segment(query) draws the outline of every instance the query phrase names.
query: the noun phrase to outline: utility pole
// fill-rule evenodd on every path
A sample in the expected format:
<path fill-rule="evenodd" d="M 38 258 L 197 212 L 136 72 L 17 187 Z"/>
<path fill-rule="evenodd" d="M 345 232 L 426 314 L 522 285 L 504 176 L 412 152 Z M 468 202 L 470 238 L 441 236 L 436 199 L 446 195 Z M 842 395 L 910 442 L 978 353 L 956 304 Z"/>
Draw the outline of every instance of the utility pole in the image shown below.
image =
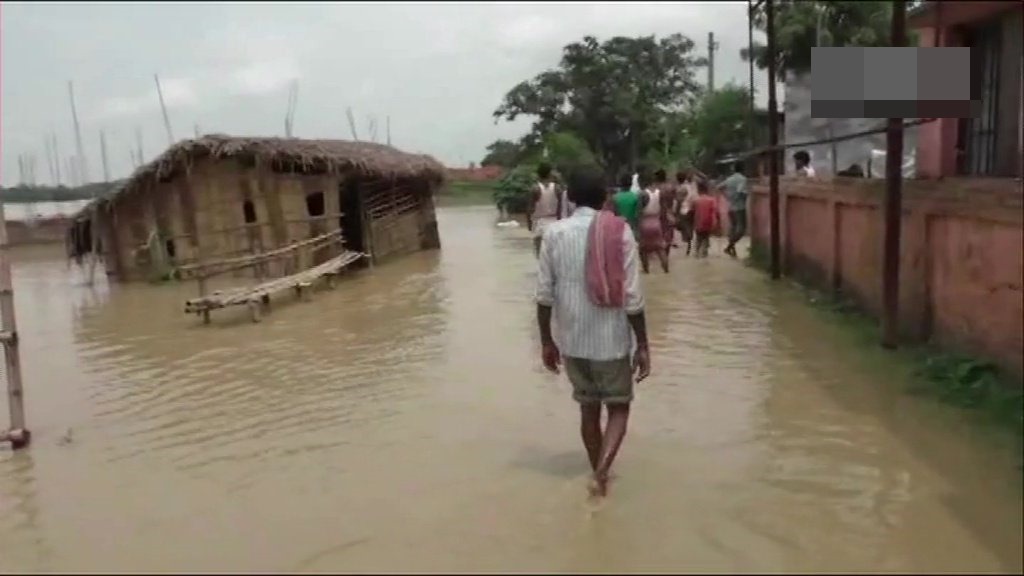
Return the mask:
<path fill-rule="evenodd" d="M 164 122 L 169 144 L 167 146 L 173 146 L 175 141 L 173 135 L 162 92 L 159 80 L 158 75 L 154 74 L 154 79 L 155 81 Z"/>
<path fill-rule="evenodd" d="M 774 20 L 774 0 L 765 0 L 767 39 L 768 77 L 769 139 L 770 156 L 769 161 L 769 199 L 771 279 L 779 279 L 781 275 L 779 192 L 778 139 L 778 109 L 776 93 L 776 54 Z"/>
<path fill-rule="evenodd" d="M 8 255 L 8 242 L 3 200 L 0 200 L 0 340 L 4 349 L 10 426 L 8 430 L 0 433 L 0 441 L 10 442 L 13 449 L 17 450 L 25 447 L 30 443 L 31 434 L 26 427 L 19 348 L 19 341 L 15 315 L 14 297 L 11 274 L 11 267 Z"/>
<path fill-rule="evenodd" d="M 78 120 L 74 97 L 72 81 L 68 81 L 68 88 L 76 141 L 76 158 L 74 163 L 74 167 L 76 171 L 75 175 L 78 185 L 85 184 L 88 180 L 87 168 L 81 136 L 80 128 Z"/>
<path fill-rule="evenodd" d="M 816 46 L 820 47 L 825 45 L 824 40 L 825 34 L 825 26 L 823 22 L 827 15 L 828 6 L 819 4 L 817 8 L 816 37 Z M 835 176 L 838 172 L 838 160 L 837 143 L 833 140 L 830 144 L 831 170 L 832 175 Z M 825 118 L 826 123 L 827 137 L 830 139 L 834 137 L 834 119 L 830 118 Z"/>
<path fill-rule="evenodd" d="M 899 311 L 900 231 L 901 233 L 903 140 L 903 118 L 888 118 L 887 123 L 885 218 L 883 257 L 882 295 L 883 299 L 882 332 L 882 346 L 891 349 L 896 348 L 898 343 Z M 906 6 L 903 0 L 892 0 L 893 8 L 891 26 L 891 46 L 902 47 L 906 45 Z"/>
<path fill-rule="evenodd" d="M 754 149 L 756 137 L 755 106 L 754 73 L 753 34 L 754 8 L 752 0 L 747 0 L 748 14 L 748 52 L 747 50 L 749 69 L 749 115 L 748 128 L 749 148 Z M 760 170 L 758 174 L 760 177 Z"/>
<path fill-rule="evenodd" d="M 713 93 L 715 88 L 714 79 L 714 62 L 715 52 L 718 48 L 718 44 L 714 39 L 714 32 L 708 32 L 708 84 L 707 89 L 708 93 Z"/>

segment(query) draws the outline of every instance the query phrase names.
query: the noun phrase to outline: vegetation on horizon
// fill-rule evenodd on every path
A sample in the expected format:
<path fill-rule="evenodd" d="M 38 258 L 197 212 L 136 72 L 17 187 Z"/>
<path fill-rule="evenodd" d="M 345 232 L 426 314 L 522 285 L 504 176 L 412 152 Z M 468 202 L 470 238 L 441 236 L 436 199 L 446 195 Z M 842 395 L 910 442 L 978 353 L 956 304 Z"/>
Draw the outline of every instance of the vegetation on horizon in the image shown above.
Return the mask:
<path fill-rule="evenodd" d="M 108 194 L 118 186 L 121 182 L 99 182 L 76 187 L 56 186 L 30 186 L 21 184 L 13 187 L 0 188 L 0 199 L 9 203 L 56 202 L 89 199 L 96 197 L 102 197 Z"/>

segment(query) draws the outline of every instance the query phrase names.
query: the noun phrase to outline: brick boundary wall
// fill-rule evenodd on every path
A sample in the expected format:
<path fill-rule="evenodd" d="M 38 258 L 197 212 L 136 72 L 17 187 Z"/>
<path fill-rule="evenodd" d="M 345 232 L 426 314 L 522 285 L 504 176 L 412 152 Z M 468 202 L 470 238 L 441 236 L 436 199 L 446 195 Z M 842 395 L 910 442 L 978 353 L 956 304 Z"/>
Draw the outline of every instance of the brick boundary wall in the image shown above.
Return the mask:
<path fill-rule="evenodd" d="M 1024 321 L 1022 248 L 1024 224 L 1021 184 L 1014 179 L 954 178 L 939 180 L 909 180 L 904 182 L 900 282 L 900 329 L 904 336 L 916 341 L 930 340 L 942 347 L 990 359 L 1019 378 L 1024 374 Z M 881 309 L 884 181 L 846 178 L 812 180 L 780 177 L 780 237 L 782 273 L 818 288 L 838 292 L 852 299 L 877 318 Z M 750 231 L 753 247 L 767 254 L 769 243 L 769 209 L 767 179 L 762 179 L 751 186 Z"/>
<path fill-rule="evenodd" d="M 63 217 L 57 217 L 46 219 L 41 219 L 30 223 L 16 220 L 6 222 L 9 243 L 13 246 L 36 244 L 59 243 L 65 242 L 67 230 L 70 228 L 71 220 Z"/>

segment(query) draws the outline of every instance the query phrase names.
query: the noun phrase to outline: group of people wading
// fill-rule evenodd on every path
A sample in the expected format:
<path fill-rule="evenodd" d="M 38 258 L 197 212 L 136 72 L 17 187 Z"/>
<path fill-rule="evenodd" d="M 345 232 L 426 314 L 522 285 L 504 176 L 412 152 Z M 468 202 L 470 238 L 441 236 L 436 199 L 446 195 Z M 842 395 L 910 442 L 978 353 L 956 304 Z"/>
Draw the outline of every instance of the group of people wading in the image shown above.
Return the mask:
<path fill-rule="evenodd" d="M 625 219 L 637 242 L 642 272 L 649 273 L 651 256 L 656 257 L 663 271 L 669 273 L 669 256 L 671 249 L 680 246 L 676 241 L 676 232 L 685 244 L 685 254 L 703 258 L 708 256 L 711 236 L 722 233 L 721 202 L 726 202 L 729 216 L 728 243 L 724 251 L 728 256 L 737 257 L 736 244 L 745 235 L 747 219 L 747 181 L 742 163 L 737 162 L 729 176 L 717 183 L 710 183 L 704 174 L 694 169 L 677 172 L 674 182 L 669 180 L 665 170 L 658 169 L 651 178 L 642 174 L 622 175 L 617 186 L 608 190 L 603 209 Z M 568 196 L 568 189 L 557 184 L 550 165 L 542 164 L 537 169 L 537 181 L 532 194 L 528 225 L 532 230 L 535 253 L 539 256 L 544 233 L 549 225 L 572 214 L 575 206 Z M 721 193 L 722 199 L 712 193 L 712 189 Z"/>
<path fill-rule="evenodd" d="M 563 367 L 572 385 L 573 397 L 580 407 L 580 431 L 593 474 L 589 490 L 593 497 L 603 497 L 608 491 L 610 469 L 626 433 L 634 385 L 647 377 L 651 371 L 640 271 L 648 272 L 651 253 L 657 257 L 666 274 L 669 270 L 669 255 L 677 230 L 686 244 L 686 253 L 706 258 L 711 236 L 719 229 L 719 201 L 710 194 L 710 185 L 699 171 L 678 173 L 673 184 L 660 169 L 649 181 L 642 176 L 623 176 L 617 189 L 609 189 L 600 171 L 583 169 L 570 175 L 567 188 L 557 185 L 549 165 L 540 165 L 528 223 L 532 231 L 538 263 L 536 300 L 542 364 L 556 374 Z M 732 174 L 714 187 L 725 192 L 731 224 L 726 254 L 736 257 L 735 245 L 745 232 L 747 187 L 742 165 L 737 163 Z M 607 420 L 602 427 L 602 409 L 607 411 Z"/>

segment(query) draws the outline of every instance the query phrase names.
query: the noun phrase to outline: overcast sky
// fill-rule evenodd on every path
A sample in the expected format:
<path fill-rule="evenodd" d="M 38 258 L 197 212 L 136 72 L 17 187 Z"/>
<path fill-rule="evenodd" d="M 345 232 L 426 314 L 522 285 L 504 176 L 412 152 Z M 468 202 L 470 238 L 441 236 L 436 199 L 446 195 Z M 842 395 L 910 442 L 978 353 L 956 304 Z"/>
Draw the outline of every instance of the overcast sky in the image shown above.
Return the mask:
<path fill-rule="evenodd" d="M 345 108 L 352 106 L 361 136 L 366 136 L 369 115 L 377 116 L 382 140 L 386 116 L 391 116 L 392 143 L 403 150 L 428 153 L 452 167 L 479 161 L 490 141 L 522 135 L 529 123 L 495 124 L 491 116 L 505 92 L 519 82 L 558 64 L 562 46 L 590 33 L 603 40 L 614 35 L 687 34 L 705 54 L 710 31 L 720 44 L 716 57 L 716 84 L 747 83 L 748 70 L 738 51 L 747 44 L 746 2 L 474 4 L 389 3 L 369 4 L 88 4 L 2 3 L 2 181 L 5 186 L 18 182 L 18 154 L 35 153 L 37 181 L 50 182 L 43 135 L 55 131 L 61 156 L 73 154 L 74 137 L 67 90 L 67 80 L 73 80 L 90 181 L 102 179 L 99 133 L 105 131 L 112 178 L 126 176 L 132 168 L 129 150 L 134 146 L 136 128 L 141 128 L 147 161 L 168 146 L 152 74 L 159 73 L 175 138 L 191 137 L 197 124 L 201 131 L 243 135 L 282 135 L 290 81 L 299 79 L 299 97 L 293 133 L 297 137 L 349 139 Z M 758 101 L 764 103 L 764 74 L 757 73 Z"/>

